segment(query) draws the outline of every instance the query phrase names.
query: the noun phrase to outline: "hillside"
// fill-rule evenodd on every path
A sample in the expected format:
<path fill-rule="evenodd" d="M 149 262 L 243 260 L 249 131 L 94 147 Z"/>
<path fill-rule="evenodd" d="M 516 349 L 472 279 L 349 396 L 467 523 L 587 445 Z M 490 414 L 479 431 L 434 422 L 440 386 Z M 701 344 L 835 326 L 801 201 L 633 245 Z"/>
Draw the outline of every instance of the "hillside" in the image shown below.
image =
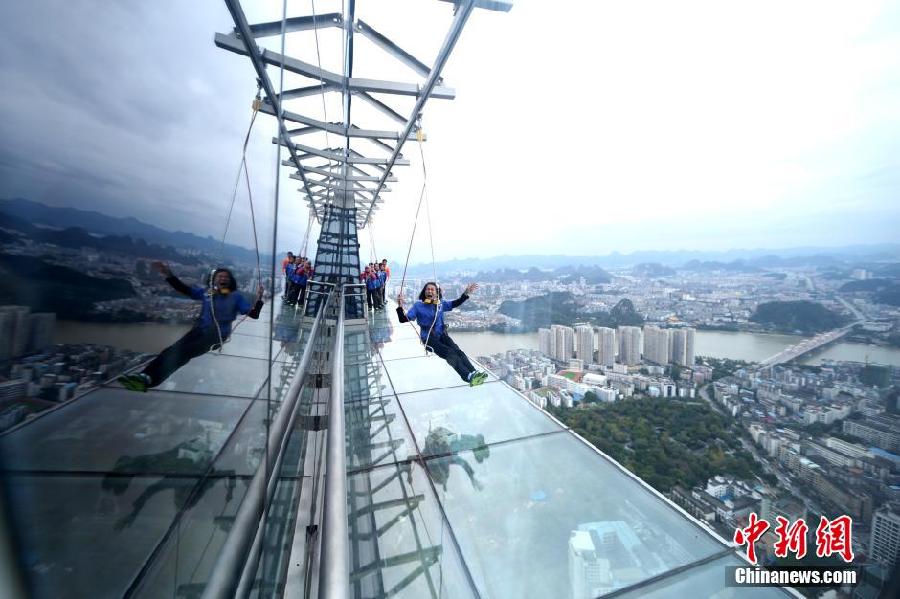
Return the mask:
<path fill-rule="evenodd" d="M 817 302 L 805 301 L 795 301 L 783 302 L 777 301 L 760 304 L 750 319 L 751 321 L 768 326 L 780 331 L 789 333 L 798 332 L 805 334 L 814 334 L 843 326 L 847 322 L 844 317 L 826 308 Z"/>
<path fill-rule="evenodd" d="M 546 328 L 553 324 L 557 324 L 570 326 L 577 322 L 589 322 L 596 325 L 613 327 L 628 325 L 640 326 L 643 322 L 643 317 L 635 311 L 633 304 L 629 299 L 622 299 L 608 312 L 581 313 L 572 293 L 566 292 L 552 292 L 545 295 L 531 298 L 521 301 L 504 300 L 499 309 L 499 313 L 522 321 L 521 329 L 525 331 L 533 331 L 540 327 Z"/>
<path fill-rule="evenodd" d="M 69 208 L 54 207 L 20 198 L 0 199 L 0 221 L 6 226 L 9 221 L 24 221 L 33 225 L 41 225 L 55 229 L 80 229 L 86 232 L 107 236 L 130 237 L 136 241 L 143 240 L 149 244 L 172 247 L 183 250 L 188 249 L 217 254 L 220 250 L 220 241 L 210 237 L 202 237 L 183 231 L 170 232 L 131 217 L 123 218 L 109 216 L 98 212 Z M 256 256 L 253 250 L 229 244 L 225 244 L 224 253 L 227 258 L 240 262 L 256 262 Z M 262 257 L 263 262 L 271 259 Z"/>
<path fill-rule="evenodd" d="M 749 479 L 762 473 L 750 454 L 741 449 L 737 425 L 709 408 L 707 404 L 689 404 L 668 399 L 645 398 L 638 400 L 626 400 L 610 404 L 599 404 L 589 409 L 550 408 L 551 412 L 596 447 L 617 461 L 658 490 L 665 493 L 677 484 L 689 489 L 717 475 L 730 475 L 743 479 Z"/>
<path fill-rule="evenodd" d="M 129 281 L 118 279 L 108 279 L 89 276 L 69 268 L 49 263 L 37 258 L 26 256 L 0 255 L 0 275 L 5 283 L 0 288 L 0 304 L 27 305 L 34 311 L 56 312 L 60 319 L 90 319 L 90 314 L 94 302 L 133 297 L 137 294 Z"/>

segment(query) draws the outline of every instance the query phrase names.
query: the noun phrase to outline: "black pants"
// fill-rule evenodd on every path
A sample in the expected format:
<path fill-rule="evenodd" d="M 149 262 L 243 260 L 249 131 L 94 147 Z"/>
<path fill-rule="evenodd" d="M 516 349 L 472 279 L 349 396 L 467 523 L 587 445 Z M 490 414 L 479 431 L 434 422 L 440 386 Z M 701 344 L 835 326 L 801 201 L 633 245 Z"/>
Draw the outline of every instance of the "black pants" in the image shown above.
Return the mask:
<path fill-rule="evenodd" d="M 143 373 L 149 376 L 151 380 L 150 387 L 158 386 L 173 373 L 194 358 L 208 352 L 214 347 L 218 347 L 220 342 L 219 336 L 214 327 L 205 328 L 193 327 L 184 336 L 159 354 L 144 368 Z"/>
<path fill-rule="evenodd" d="M 467 357 L 446 332 L 438 336 L 433 333 L 432 334 L 426 344 L 427 347 L 450 364 L 463 380 L 468 382 L 469 376 L 475 369 L 475 368 Z"/>
<path fill-rule="evenodd" d="M 291 283 L 286 300 L 286 302 L 291 304 L 295 304 L 299 301 L 301 304 L 305 298 L 305 294 L 306 286 L 296 283 Z"/>
<path fill-rule="evenodd" d="M 375 301 L 375 305 L 377 305 L 377 301 L 375 299 L 376 290 L 367 288 L 366 293 L 367 305 L 369 309 L 373 309 L 373 301 Z"/>

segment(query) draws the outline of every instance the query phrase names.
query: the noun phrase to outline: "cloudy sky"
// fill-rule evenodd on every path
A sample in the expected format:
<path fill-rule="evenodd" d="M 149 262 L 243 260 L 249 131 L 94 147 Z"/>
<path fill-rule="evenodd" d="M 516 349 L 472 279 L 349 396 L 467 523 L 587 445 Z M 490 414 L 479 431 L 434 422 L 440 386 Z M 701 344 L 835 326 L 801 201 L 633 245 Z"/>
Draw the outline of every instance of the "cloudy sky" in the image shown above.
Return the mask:
<path fill-rule="evenodd" d="M 457 93 L 456 101 L 429 101 L 425 114 L 429 198 L 437 259 L 505 254 L 604 254 L 615 251 L 821 246 L 900 241 L 900 3 L 872 1 L 643 2 L 518 0 L 510 13 L 475 11 L 443 75 Z M 24 197 L 49 204 L 80 207 L 218 238 L 222 235 L 256 83 L 250 60 L 215 48 L 212 36 L 234 26 L 222 1 L 99 2 L 4 2 L 0 10 L 0 112 L 0 197 Z M 445 2 L 358 0 L 362 18 L 430 63 L 451 20 L 451 6 Z M 403 260 L 422 177 L 417 148 L 410 142 L 404 152 L 414 164 L 394 171 L 399 177 L 373 227 L 378 254 Z M 253 132 L 248 158 L 262 244 L 271 247 L 277 154 L 271 142 L 275 119 L 261 115 Z M 296 187 L 282 170 L 278 249 L 297 248 L 302 242 L 308 215 Z M 374 48 L 358 45 L 356 75 L 416 81 L 414 74 Z M 341 71 L 340 32 L 325 29 L 318 40 L 323 67 Z M 340 120 L 339 97 L 287 106 L 317 119 Z M 229 241 L 250 245 L 247 194 L 241 193 Z M 297 33 L 287 52 L 314 64 L 317 60 L 313 33 Z M 279 17 L 281 2 L 244 3 L 251 22 Z M 430 259 L 424 223 L 411 262 Z M 288 15 L 310 14 L 311 2 L 288 1 Z M 316 1 L 318 14 L 339 8 L 340 2 Z M 363 231 L 363 258 L 369 256 L 369 234 Z M 272 37 L 263 42 L 276 50 L 280 41 Z M 369 116 L 355 107 L 354 121 Z M 287 77 L 285 88 L 303 83 Z"/>

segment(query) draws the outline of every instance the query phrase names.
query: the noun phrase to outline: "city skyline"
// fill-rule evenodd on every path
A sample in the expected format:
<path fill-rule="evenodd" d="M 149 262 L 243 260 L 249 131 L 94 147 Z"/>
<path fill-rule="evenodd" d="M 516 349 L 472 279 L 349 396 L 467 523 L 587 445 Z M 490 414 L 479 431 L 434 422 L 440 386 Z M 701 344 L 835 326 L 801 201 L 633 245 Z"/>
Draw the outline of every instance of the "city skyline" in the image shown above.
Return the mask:
<path fill-rule="evenodd" d="M 881 1 L 848 6 L 796 3 L 787 8 L 773 3 L 742 9 L 698 1 L 674 8 L 659 3 L 651 21 L 643 8 L 599 5 L 559 7 L 550 16 L 533 2 L 519 2 L 508 15 L 477 14 L 446 71 L 446 80 L 459 90 L 456 102 L 432 102 L 424 121 L 436 259 L 523 252 L 607 254 L 614 251 L 751 248 L 889 242 L 896 238 L 890 225 L 900 217 L 896 202 L 897 106 L 900 11 Z M 224 5 L 108 6 L 98 15 L 68 4 L 32 3 L 8 6 L 8 36 L 4 38 L 0 72 L 22 93 L 6 95 L 1 195 L 102 211 L 214 237 L 221 236 L 254 90 L 246 88 L 249 64 L 216 50 L 211 34 L 231 28 Z M 405 148 L 413 166 L 402 170 L 374 226 L 377 254 L 405 255 L 421 178 L 417 148 Z M 558 85 L 520 87 L 534 78 L 535 64 L 556 68 L 559 80 L 587 80 L 596 102 L 580 121 L 582 141 L 573 142 L 565 127 L 534 128 L 533 122 L 578 115 L 564 102 Z M 273 118 L 263 117 L 256 124 L 248 155 L 259 222 L 271 221 L 274 180 Z M 570 175 L 554 177 L 552 198 L 521 171 L 539 148 L 568 148 Z M 303 238 L 307 211 L 286 175 L 282 182 L 281 239 Z M 248 247 L 250 230 L 246 197 L 239 195 L 229 240 Z M 339 40 L 330 31 L 322 36 L 323 62 L 332 66 Z M 429 245 L 423 220 L 411 262 L 425 262 Z M 412 36 L 408 43 L 428 61 L 435 43 Z M 44 43 L 34 46 L 26 22 L 45 22 Z M 249 4 L 253 17 L 280 18 L 280 9 Z M 428 6 L 428 17 L 447 19 L 449 5 Z M 143 22 L 141 30 L 123 30 L 117 22 Z M 370 254 L 368 232 L 361 232 L 362 256 Z M 261 245 L 271 247 L 271 232 L 261 227 Z M 567 210 L 552 209 L 558 197 L 566 198 Z M 533 44 L 533 32 L 540 30 L 545 44 Z M 70 47 L 79 47 L 79 61 L 67 55 Z M 309 6 L 291 5 L 288 11 L 305 12 Z M 804 31 L 804 44 L 796 44 L 797 31 Z M 563 19 L 574 10 L 584 18 Z M 323 0 L 319 13 L 334 8 Z"/>

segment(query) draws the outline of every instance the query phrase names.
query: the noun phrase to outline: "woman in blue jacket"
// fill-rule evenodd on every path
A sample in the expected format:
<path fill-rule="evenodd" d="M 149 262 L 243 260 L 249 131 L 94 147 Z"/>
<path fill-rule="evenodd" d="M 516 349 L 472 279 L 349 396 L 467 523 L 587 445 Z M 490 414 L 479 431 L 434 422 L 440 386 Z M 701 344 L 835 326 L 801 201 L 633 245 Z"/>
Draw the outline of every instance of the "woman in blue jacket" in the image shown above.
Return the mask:
<path fill-rule="evenodd" d="M 474 386 L 482 384 L 489 376 L 484 372 L 478 372 L 467 357 L 447 333 L 442 315 L 463 304 L 478 287 L 476 283 L 469 284 L 459 298 L 451 301 L 443 299 L 435 282 L 427 282 L 419 295 L 419 298 L 408 311 L 404 311 L 402 294 L 397 299 L 398 304 L 397 313 L 401 323 L 415 320 L 419 327 L 421 339 L 427 349 L 434 352 L 450 364 L 463 380 Z"/>
<path fill-rule="evenodd" d="M 162 262 L 156 262 L 152 265 L 166 277 L 166 281 L 178 292 L 202 303 L 200 314 L 193 327 L 181 338 L 154 358 L 140 373 L 121 376 L 118 380 L 128 390 L 143 391 L 159 385 L 174 372 L 186 364 L 192 359 L 220 346 L 230 337 L 233 322 L 240 313 L 257 320 L 263 305 L 262 296 L 265 289 L 260 284 L 255 303 L 253 307 L 237 289 L 237 284 L 232 272 L 223 268 L 217 269 L 211 277 L 212 287 L 208 290 L 198 286 L 188 286 L 174 275 L 168 265 Z"/>

